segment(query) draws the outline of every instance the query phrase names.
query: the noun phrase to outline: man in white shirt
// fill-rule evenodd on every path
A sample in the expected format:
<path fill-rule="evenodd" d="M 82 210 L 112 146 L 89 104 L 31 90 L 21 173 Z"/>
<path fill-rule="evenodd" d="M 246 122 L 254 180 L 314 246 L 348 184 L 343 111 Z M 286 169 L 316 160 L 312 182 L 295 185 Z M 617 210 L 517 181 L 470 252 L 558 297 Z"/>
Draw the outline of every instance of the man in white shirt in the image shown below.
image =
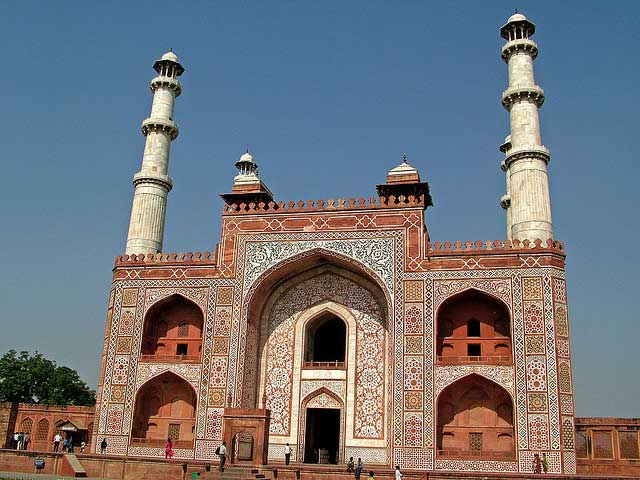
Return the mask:
<path fill-rule="evenodd" d="M 292 453 L 292 449 L 289 443 L 286 443 L 285 447 L 284 448 L 285 464 L 289 466 L 291 454 Z"/>
<path fill-rule="evenodd" d="M 60 443 L 62 439 L 61 435 L 59 433 L 55 433 L 57 434 L 54 437 L 54 452 L 57 452 L 59 448 Z"/>
<path fill-rule="evenodd" d="M 224 471 L 224 468 L 226 460 L 226 456 L 227 452 L 226 443 L 223 441 L 219 448 L 219 456 L 220 460 L 219 471 Z"/>
<path fill-rule="evenodd" d="M 398 465 L 396 465 L 395 468 L 395 480 L 401 480 L 403 476 Z"/>

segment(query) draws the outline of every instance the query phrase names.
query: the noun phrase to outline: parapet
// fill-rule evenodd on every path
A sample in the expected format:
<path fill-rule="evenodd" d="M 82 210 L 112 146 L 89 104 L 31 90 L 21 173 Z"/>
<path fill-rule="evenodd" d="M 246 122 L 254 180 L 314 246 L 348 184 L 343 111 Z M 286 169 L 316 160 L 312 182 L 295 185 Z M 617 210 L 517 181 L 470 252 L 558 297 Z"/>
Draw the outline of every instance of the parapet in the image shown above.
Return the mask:
<path fill-rule="evenodd" d="M 119 256 L 115 258 L 115 267 L 124 266 L 138 266 L 162 264 L 164 263 L 177 264 L 217 266 L 217 252 L 190 252 L 188 253 L 161 253 L 135 254 Z"/>
<path fill-rule="evenodd" d="M 418 197 L 411 195 L 406 197 L 402 195 L 397 197 L 393 196 L 386 197 L 380 196 L 379 198 L 371 197 L 368 200 L 364 198 L 355 199 L 351 198 L 347 200 L 340 198 L 337 200 L 332 199 L 324 200 L 317 200 L 280 202 L 237 204 L 225 205 L 223 211 L 223 215 L 235 215 L 258 214 L 270 213 L 271 214 L 284 214 L 298 212 L 322 212 L 327 211 L 350 210 L 391 209 L 395 208 L 418 207 L 425 207 L 425 202 L 423 194 Z"/>
<path fill-rule="evenodd" d="M 516 240 L 472 241 L 464 241 L 427 243 L 427 251 L 429 256 L 448 255 L 456 255 L 468 253 L 472 254 L 485 253 L 545 253 L 549 252 L 559 254 L 565 256 L 563 243 L 552 239 L 548 239 L 544 242 L 538 238 L 532 242 L 526 239 L 524 241 Z"/>

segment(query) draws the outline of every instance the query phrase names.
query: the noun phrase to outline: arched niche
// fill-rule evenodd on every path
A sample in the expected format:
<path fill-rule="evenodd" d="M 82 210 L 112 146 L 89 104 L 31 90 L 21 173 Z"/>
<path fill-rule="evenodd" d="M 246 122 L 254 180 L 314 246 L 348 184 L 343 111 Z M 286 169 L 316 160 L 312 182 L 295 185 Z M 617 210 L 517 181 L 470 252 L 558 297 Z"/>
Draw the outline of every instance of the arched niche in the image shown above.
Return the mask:
<path fill-rule="evenodd" d="M 193 302 L 178 294 L 174 294 L 154 304 L 145 314 L 141 354 L 141 360 L 192 361 L 199 361 L 202 347 L 203 313 L 199 306 Z"/>
<path fill-rule="evenodd" d="M 305 324 L 304 345 L 304 366 L 317 368 L 322 367 L 331 367 L 342 368 L 345 364 L 347 345 L 347 325 L 343 319 L 329 311 L 324 311 Z"/>
<path fill-rule="evenodd" d="M 511 317 L 507 305 L 500 299 L 475 289 L 468 289 L 449 298 L 442 303 L 437 312 L 436 346 L 439 363 L 454 364 L 482 363 L 487 364 L 512 364 Z"/>
<path fill-rule="evenodd" d="M 172 438 L 175 448 L 191 448 L 193 444 L 195 424 L 196 402 L 196 393 L 192 386 L 185 380 L 171 372 L 166 372 L 147 381 L 137 392 L 134 410 L 133 425 L 131 435 L 132 444 L 155 446 L 162 446 L 168 438 Z"/>
<path fill-rule="evenodd" d="M 477 374 L 471 374 L 456 381 L 441 392 L 437 400 L 437 448 L 439 457 L 462 458 L 471 457 L 489 459 L 512 459 L 515 455 L 513 439 L 514 435 L 513 413 L 514 409 L 512 398 L 503 387 Z"/>

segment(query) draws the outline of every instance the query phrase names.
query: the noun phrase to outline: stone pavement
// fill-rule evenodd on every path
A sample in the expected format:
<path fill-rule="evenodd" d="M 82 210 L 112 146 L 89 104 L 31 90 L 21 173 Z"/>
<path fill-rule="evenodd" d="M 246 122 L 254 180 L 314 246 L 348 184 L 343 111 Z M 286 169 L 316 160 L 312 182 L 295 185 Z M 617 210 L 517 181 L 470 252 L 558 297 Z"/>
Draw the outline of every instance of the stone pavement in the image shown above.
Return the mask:
<path fill-rule="evenodd" d="M 58 475 L 40 474 L 32 473 L 10 472 L 0 472 L 0 480 L 8 479 L 31 480 L 36 480 L 34 479 L 43 480 L 77 480 L 73 477 L 67 477 Z M 95 477 L 85 477 L 86 480 L 105 480 Z"/>

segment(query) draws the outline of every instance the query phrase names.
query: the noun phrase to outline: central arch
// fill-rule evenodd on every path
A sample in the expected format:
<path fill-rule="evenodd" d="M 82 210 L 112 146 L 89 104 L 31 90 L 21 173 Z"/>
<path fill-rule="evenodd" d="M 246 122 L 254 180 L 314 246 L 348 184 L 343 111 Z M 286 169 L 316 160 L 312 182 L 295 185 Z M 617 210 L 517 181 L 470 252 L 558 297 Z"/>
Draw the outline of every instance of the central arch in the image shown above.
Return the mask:
<path fill-rule="evenodd" d="M 389 391 L 391 350 L 387 333 L 387 318 L 391 303 L 379 280 L 364 268 L 339 258 L 316 252 L 291 262 L 287 261 L 272 271 L 253 290 L 247 306 L 247 326 L 242 405 L 249 408 L 264 404 L 271 410 L 270 449 L 276 455 L 285 443 L 300 447 L 292 454 L 292 460 L 301 461 L 305 452 L 304 432 L 298 421 L 290 421 L 307 415 L 303 401 L 309 393 L 309 385 L 340 384 L 343 413 L 340 417 L 345 426 L 341 430 L 340 444 L 344 444 L 345 438 L 355 449 L 360 441 L 363 446 L 387 450 L 387 443 L 390 413 Z M 328 358 L 315 356 L 317 343 L 330 336 L 325 333 L 333 334 L 344 348 L 322 352 Z M 348 449 L 341 448 L 337 458 L 348 455 Z"/>

